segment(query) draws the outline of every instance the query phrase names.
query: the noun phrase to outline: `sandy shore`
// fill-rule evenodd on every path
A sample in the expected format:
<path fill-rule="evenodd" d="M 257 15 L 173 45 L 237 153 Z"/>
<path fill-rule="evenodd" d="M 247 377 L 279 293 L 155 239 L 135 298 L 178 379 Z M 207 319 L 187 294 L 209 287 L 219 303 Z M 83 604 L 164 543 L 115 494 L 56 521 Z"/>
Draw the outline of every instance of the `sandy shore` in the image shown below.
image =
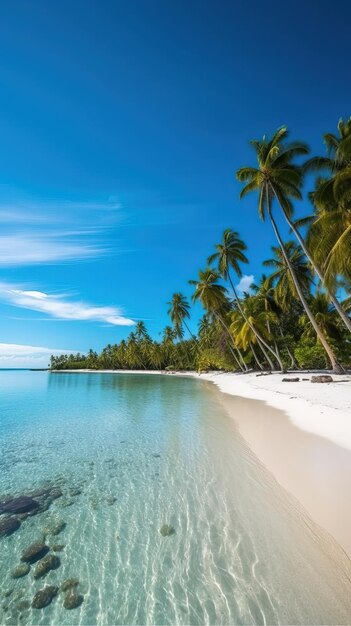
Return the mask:
<path fill-rule="evenodd" d="M 278 482 L 302 504 L 314 521 L 328 531 L 351 557 L 351 507 L 348 497 L 351 487 L 351 376 L 333 376 L 335 382 L 328 384 L 310 383 L 311 373 L 301 373 L 285 375 L 277 374 L 258 376 L 254 374 L 233 374 L 213 372 L 199 375 L 195 373 L 186 374 L 213 383 L 224 393 L 217 395 L 227 411 L 235 420 L 243 437 L 256 455 L 272 473 Z M 282 378 L 296 377 L 300 378 L 300 382 L 282 382 Z M 132 372 L 143 374 L 147 372 Z"/>

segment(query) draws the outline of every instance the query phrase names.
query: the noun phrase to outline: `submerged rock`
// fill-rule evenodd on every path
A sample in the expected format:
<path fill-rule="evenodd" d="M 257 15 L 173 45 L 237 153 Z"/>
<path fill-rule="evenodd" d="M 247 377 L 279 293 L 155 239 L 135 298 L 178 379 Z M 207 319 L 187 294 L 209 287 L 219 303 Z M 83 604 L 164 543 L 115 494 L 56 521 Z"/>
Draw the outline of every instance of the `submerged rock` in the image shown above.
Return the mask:
<path fill-rule="evenodd" d="M 14 532 L 20 527 L 21 523 L 19 519 L 15 517 L 7 517 L 4 519 L 0 520 L 0 537 L 7 536 L 11 535 Z"/>
<path fill-rule="evenodd" d="M 16 609 L 20 612 L 22 612 L 29 609 L 30 607 L 30 602 L 27 600 L 20 600 L 16 605 Z"/>
<path fill-rule="evenodd" d="M 25 576 L 29 573 L 30 569 L 30 565 L 27 563 L 23 563 L 19 565 L 11 572 L 11 577 L 17 579 Z"/>
<path fill-rule="evenodd" d="M 71 578 L 67 579 L 62 583 L 60 587 L 61 591 L 66 592 L 75 588 L 79 585 L 79 579 L 75 578 Z"/>
<path fill-rule="evenodd" d="M 73 609 L 79 607 L 82 603 L 84 599 L 84 598 L 81 594 L 77 594 L 73 589 L 66 594 L 63 605 L 65 609 Z"/>
<path fill-rule="evenodd" d="M 54 544 L 52 547 L 53 552 L 62 552 L 64 550 L 65 546 L 65 544 Z"/>
<path fill-rule="evenodd" d="M 34 578 L 37 579 L 42 577 L 46 575 L 50 571 L 58 568 L 61 563 L 59 557 L 55 555 L 48 554 L 48 555 L 44 557 L 41 561 L 39 561 L 34 571 Z"/>
<path fill-rule="evenodd" d="M 78 496 L 82 494 L 82 489 L 78 488 L 73 488 L 69 490 L 69 496 L 72 497 Z"/>
<path fill-rule="evenodd" d="M 39 507 L 39 502 L 30 497 L 26 496 L 20 496 L 6 501 L 0 502 L 0 513 L 7 513 L 11 514 L 24 513 L 32 512 Z"/>
<path fill-rule="evenodd" d="M 21 557 L 21 561 L 28 563 L 34 563 L 38 561 L 44 557 L 49 551 L 49 547 L 43 542 L 38 541 L 31 545 L 22 553 Z"/>
<path fill-rule="evenodd" d="M 170 525 L 166 524 L 164 524 L 160 529 L 160 534 L 164 537 L 173 535 L 176 532 L 174 527 Z"/>
<path fill-rule="evenodd" d="M 62 520 L 59 520 L 50 527 L 45 529 L 45 531 L 44 531 L 46 535 L 51 535 L 56 536 L 60 534 L 65 528 L 67 523 Z"/>
<path fill-rule="evenodd" d="M 50 604 L 55 596 L 59 593 L 59 588 L 56 586 L 50 585 L 52 586 L 47 586 L 37 592 L 33 598 L 31 605 L 33 608 L 38 609 L 44 608 Z"/>
<path fill-rule="evenodd" d="M 114 496 L 110 496 L 112 495 L 108 496 L 107 495 L 106 501 L 108 505 L 113 505 L 117 500 L 118 499 Z"/>

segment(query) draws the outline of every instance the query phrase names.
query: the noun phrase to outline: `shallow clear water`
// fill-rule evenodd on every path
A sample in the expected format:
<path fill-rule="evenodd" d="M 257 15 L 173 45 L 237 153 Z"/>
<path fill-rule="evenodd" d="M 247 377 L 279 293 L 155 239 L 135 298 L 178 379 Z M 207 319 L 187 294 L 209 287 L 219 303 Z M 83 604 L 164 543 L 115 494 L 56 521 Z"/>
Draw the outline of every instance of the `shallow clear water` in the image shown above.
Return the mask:
<path fill-rule="evenodd" d="M 0 538 L 0 624 L 276 624 L 332 624 L 351 623 L 351 591 L 349 562 L 338 546 L 311 522 L 254 457 L 239 434 L 231 417 L 226 413 L 213 386 L 192 379 L 164 376 L 97 374 L 51 374 L 43 372 L 0 372 L 0 494 L 23 494 L 48 482 L 61 485 L 64 495 L 53 502 L 49 510 L 24 520 L 19 530 L 9 537 Z M 66 544 L 60 554 L 61 566 L 41 580 L 34 580 L 32 572 L 17 581 L 9 573 L 19 562 L 21 551 L 42 535 L 43 530 L 58 520 L 66 521 L 66 527 L 57 537 L 48 537 L 46 542 Z M 85 602 L 72 612 L 63 608 L 63 594 L 59 594 L 50 606 L 38 611 L 19 604 L 31 600 L 35 592 L 48 584 L 58 584 L 70 577 L 78 577 Z M 159 531 L 163 524 L 173 525 L 176 533 L 164 538 Z M 82 494 L 71 496 L 72 489 L 82 490 Z"/>

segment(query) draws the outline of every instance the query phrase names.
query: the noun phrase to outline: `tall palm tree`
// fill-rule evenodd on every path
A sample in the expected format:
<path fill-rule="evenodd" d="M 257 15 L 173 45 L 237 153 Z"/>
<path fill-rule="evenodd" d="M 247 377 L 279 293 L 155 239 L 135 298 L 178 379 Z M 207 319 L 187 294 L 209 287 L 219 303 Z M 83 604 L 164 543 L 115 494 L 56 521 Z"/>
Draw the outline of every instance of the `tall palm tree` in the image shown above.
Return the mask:
<path fill-rule="evenodd" d="M 171 301 L 167 303 L 169 306 L 168 314 L 170 317 L 174 328 L 178 330 L 182 328 L 183 324 L 186 328 L 192 339 L 197 340 L 193 334 L 190 330 L 187 324 L 186 319 L 190 319 L 190 306 L 187 299 L 184 295 L 179 292 L 172 295 Z"/>
<path fill-rule="evenodd" d="M 204 270 L 200 270 L 198 280 L 189 280 L 189 284 L 196 286 L 195 291 L 192 297 L 193 301 L 200 301 L 203 307 L 207 312 L 216 317 L 228 334 L 235 350 L 239 356 L 240 362 L 231 348 L 232 354 L 238 365 L 242 371 L 247 370 L 247 367 L 241 354 L 234 342 L 231 334 L 224 320 L 224 313 L 228 313 L 229 305 L 227 297 L 227 291 L 225 287 L 219 283 L 220 273 L 208 267 Z"/>
<path fill-rule="evenodd" d="M 226 229 L 223 234 L 222 241 L 215 246 L 216 250 L 208 259 L 208 263 L 211 264 L 216 261 L 218 264 L 218 270 L 225 280 L 229 280 L 238 309 L 240 313 L 258 340 L 258 344 L 263 344 L 268 351 L 276 358 L 282 371 L 285 370 L 278 351 L 272 348 L 267 342 L 264 337 L 259 331 L 258 327 L 252 326 L 250 320 L 246 316 L 233 282 L 231 275 L 230 268 L 234 270 L 238 277 L 242 277 L 242 272 L 240 263 L 248 263 L 248 260 L 244 253 L 247 248 L 246 244 L 240 238 L 238 233 L 230 229 Z"/>
<path fill-rule="evenodd" d="M 300 286 L 303 291 L 306 298 L 309 296 L 312 283 L 312 278 L 311 271 L 303 251 L 293 241 L 289 241 L 284 244 L 285 253 L 280 247 L 272 246 L 273 257 L 264 261 L 263 265 L 273 269 L 273 274 L 272 272 L 266 281 L 271 288 L 274 284 L 276 301 L 281 306 L 283 310 L 288 310 L 292 298 L 299 299 L 299 295 L 287 262 L 285 258 L 288 258 L 290 265 L 293 269 Z"/>
<path fill-rule="evenodd" d="M 306 219 L 310 226 L 308 237 L 308 243 L 312 250 L 319 266 L 323 268 L 324 275 L 327 288 L 331 286 L 335 287 L 337 276 L 342 273 L 345 277 L 351 278 L 351 118 L 345 121 L 339 119 L 338 130 L 338 135 L 328 133 L 323 137 L 328 151 L 328 157 L 315 157 L 306 162 L 304 167 L 306 171 L 325 172 L 328 176 L 319 177 L 316 182 L 316 189 L 310 195 L 317 214 Z M 351 332 L 351 321 L 338 301 L 331 300 L 347 327 Z"/>
<path fill-rule="evenodd" d="M 264 136 L 261 142 L 256 140 L 251 142 L 256 152 L 258 167 L 245 167 L 237 170 L 237 177 L 240 182 L 246 183 L 241 192 L 240 197 L 242 198 L 253 190 L 259 193 L 258 211 L 262 220 L 268 214 L 272 227 L 287 264 L 298 295 L 316 333 L 320 342 L 327 353 L 335 373 L 343 373 L 343 368 L 338 362 L 332 348 L 317 323 L 309 306 L 304 293 L 298 281 L 296 274 L 286 253 L 283 241 L 273 214 L 273 201 L 276 200 L 284 215 L 293 226 L 291 219 L 292 211 L 292 198 L 301 199 L 302 168 L 292 163 L 295 156 L 307 154 L 308 150 L 307 146 L 299 142 L 283 144 L 288 134 L 286 127 L 282 127 L 268 140 Z"/>

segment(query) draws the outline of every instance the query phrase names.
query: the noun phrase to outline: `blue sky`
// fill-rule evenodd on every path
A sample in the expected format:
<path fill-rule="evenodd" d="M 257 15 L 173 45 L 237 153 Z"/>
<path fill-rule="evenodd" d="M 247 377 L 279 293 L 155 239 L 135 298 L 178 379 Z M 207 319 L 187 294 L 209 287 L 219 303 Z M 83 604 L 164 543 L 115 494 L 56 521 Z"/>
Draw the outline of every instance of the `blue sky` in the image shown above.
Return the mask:
<path fill-rule="evenodd" d="M 0 5 L 0 139 L 0 366 L 46 365 L 50 351 L 97 349 L 126 337 L 134 320 L 143 319 L 154 338 L 168 321 L 166 303 L 175 290 L 191 295 L 188 278 L 194 278 L 226 226 L 238 230 L 247 243 L 250 263 L 244 270 L 246 275 L 261 276 L 261 263 L 269 254 L 273 239 L 268 225 L 258 221 L 255 197 L 238 202 L 239 186 L 234 177 L 236 168 L 254 162 L 248 141 L 287 123 L 294 137 L 306 139 L 316 153 L 323 153 L 322 133 L 334 130 L 339 117 L 351 115 L 349 29 L 351 9 L 347 2 L 299 1 L 293 3 L 195 0 L 29 1 L 11 0 Z M 194 329 L 201 310 L 195 306 L 192 322 Z M 308 202 L 296 208 L 299 214 L 308 212 Z"/>

